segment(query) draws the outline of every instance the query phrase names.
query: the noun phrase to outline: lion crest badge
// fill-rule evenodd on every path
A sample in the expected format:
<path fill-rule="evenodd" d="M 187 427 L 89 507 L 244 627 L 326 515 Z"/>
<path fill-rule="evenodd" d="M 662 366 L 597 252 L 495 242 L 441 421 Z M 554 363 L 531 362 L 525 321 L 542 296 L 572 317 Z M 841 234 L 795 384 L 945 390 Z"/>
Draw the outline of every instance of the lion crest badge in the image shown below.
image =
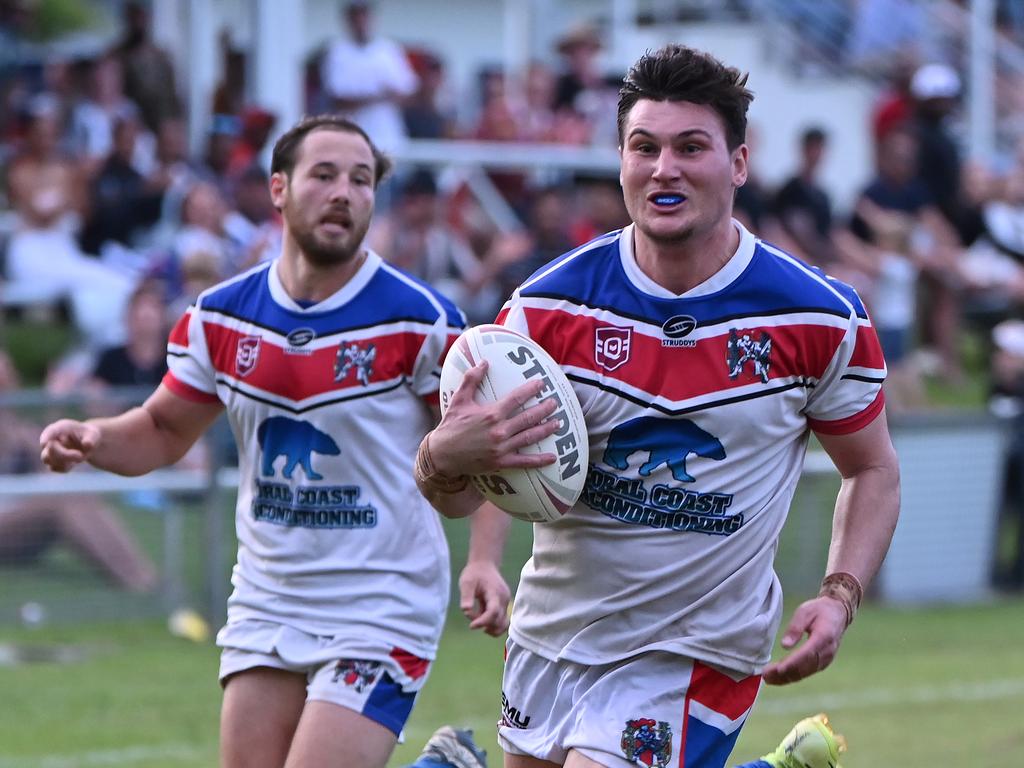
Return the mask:
<path fill-rule="evenodd" d="M 638 762 L 651 768 L 665 768 L 672 756 L 672 733 L 668 723 L 647 718 L 626 720 L 626 726 L 622 733 L 621 748 L 627 759 L 634 762 Z"/>

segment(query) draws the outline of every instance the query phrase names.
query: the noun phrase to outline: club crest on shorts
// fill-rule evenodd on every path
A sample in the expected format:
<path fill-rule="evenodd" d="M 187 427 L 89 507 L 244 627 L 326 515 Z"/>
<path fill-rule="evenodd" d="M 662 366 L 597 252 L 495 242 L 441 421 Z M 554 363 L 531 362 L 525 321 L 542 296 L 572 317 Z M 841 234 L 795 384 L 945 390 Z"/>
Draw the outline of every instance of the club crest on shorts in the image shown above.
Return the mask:
<path fill-rule="evenodd" d="M 244 377 L 250 374 L 255 368 L 259 358 L 261 343 L 261 336 L 247 335 L 239 339 L 237 343 L 236 354 L 236 371 L 239 376 Z"/>
<path fill-rule="evenodd" d="M 651 768 L 665 768 L 672 756 L 672 733 L 668 723 L 647 718 L 639 718 L 626 721 L 626 726 L 622 733 L 621 747 L 628 760 L 638 762 Z"/>
<path fill-rule="evenodd" d="M 601 326 L 596 329 L 595 336 L 595 362 L 601 367 L 609 371 L 613 371 L 627 362 L 630 356 L 631 346 L 631 328 L 614 326 Z"/>
<path fill-rule="evenodd" d="M 334 368 L 334 377 L 336 382 L 343 382 L 354 367 L 357 381 L 364 386 L 368 385 L 373 372 L 372 366 L 376 356 L 376 347 L 372 343 L 363 348 L 357 343 L 342 342 L 339 346 L 336 356 Z"/>
<path fill-rule="evenodd" d="M 759 339 L 755 340 L 751 332 L 739 332 L 733 327 L 729 332 L 727 343 L 727 361 L 730 379 L 737 379 L 749 363 L 752 368 L 752 375 L 761 379 L 762 383 L 767 383 L 771 364 L 771 339 L 766 332 L 762 331 Z"/>
<path fill-rule="evenodd" d="M 381 668 L 380 662 L 362 660 L 340 659 L 335 666 L 331 682 L 341 682 L 345 685 L 352 687 L 357 693 L 361 693 L 376 680 Z"/>

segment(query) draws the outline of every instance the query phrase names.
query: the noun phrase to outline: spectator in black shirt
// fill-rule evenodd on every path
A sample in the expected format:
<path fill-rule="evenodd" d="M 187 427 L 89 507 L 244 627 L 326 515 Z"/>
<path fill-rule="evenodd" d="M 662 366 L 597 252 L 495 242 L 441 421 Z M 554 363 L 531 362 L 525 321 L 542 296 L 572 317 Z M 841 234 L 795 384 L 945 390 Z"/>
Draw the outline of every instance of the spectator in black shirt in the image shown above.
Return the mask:
<path fill-rule="evenodd" d="M 108 348 L 100 354 L 93 375 L 93 380 L 102 385 L 113 386 L 145 386 L 151 389 L 160 384 L 167 370 L 166 359 L 166 344 L 168 329 L 166 303 L 161 289 L 156 283 L 143 283 L 130 297 L 126 313 L 126 343 L 122 346 Z"/>

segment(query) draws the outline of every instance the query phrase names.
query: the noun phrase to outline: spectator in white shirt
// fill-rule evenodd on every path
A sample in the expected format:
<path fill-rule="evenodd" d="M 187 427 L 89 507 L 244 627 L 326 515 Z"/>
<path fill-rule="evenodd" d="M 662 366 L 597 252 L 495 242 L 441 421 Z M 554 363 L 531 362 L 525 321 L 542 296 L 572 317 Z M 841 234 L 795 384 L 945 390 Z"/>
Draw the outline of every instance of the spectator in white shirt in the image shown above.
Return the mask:
<path fill-rule="evenodd" d="M 369 3 L 358 1 L 343 5 L 343 15 L 349 31 L 349 39 L 339 39 L 328 48 L 322 64 L 321 79 L 330 105 L 363 128 L 378 147 L 385 151 L 392 151 L 402 143 L 407 136 L 401 109 L 402 100 L 412 94 L 417 86 L 417 78 L 402 48 L 396 42 L 371 35 L 372 9 Z"/>

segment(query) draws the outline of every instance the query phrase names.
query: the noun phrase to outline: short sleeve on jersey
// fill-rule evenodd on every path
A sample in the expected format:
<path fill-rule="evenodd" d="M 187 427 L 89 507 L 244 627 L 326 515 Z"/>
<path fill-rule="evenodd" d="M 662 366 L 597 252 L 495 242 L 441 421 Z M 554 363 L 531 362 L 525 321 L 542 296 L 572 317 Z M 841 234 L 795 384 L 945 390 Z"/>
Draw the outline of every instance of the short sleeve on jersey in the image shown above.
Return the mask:
<path fill-rule="evenodd" d="M 198 402 L 218 402 L 214 372 L 198 315 L 197 307 L 193 306 L 188 309 L 176 323 L 169 336 L 167 355 L 168 371 L 163 380 L 164 385 L 176 394 L 186 399 Z"/>
<path fill-rule="evenodd" d="M 883 383 L 886 373 L 885 361 L 877 335 L 867 316 L 851 316 L 851 325 L 834 357 L 832 364 L 810 397 L 806 413 L 811 430 L 827 434 L 848 434 L 865 427 L 875 419 L 884 407 Z"/>

